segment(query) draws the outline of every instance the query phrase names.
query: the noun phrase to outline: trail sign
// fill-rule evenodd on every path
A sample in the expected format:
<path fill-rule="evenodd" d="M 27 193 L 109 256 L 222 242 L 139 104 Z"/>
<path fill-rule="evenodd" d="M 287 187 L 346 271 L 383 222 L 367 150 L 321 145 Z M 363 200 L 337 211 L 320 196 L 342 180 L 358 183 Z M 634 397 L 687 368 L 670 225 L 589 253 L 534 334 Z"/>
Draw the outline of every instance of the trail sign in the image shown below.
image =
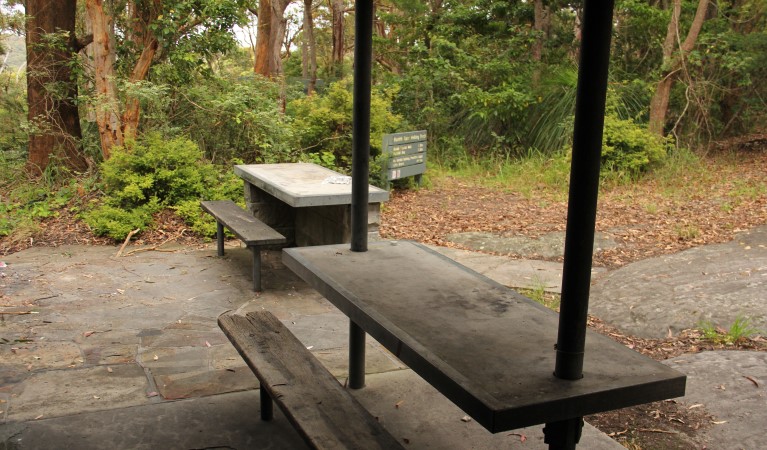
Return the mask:
<path fill-rule="evenodd" d="M 426 148 L 427 132 L 424 130 L 390 134 L 384 135 L 383 139 L 382 154 L 386 157 L 383 169 L 387 190 L 391 180 L 401 179 L 410 176 L 416 176 L 416 181 L 419 185 L 421 181 L 421 175 L 426 171 Z"/>

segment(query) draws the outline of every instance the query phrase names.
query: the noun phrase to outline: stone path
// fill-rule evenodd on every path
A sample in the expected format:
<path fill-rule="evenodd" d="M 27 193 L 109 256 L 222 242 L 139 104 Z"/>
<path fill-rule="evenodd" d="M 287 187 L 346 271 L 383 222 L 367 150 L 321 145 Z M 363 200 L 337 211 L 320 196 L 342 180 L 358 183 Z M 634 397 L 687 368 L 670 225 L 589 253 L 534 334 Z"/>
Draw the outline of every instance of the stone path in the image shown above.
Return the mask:
<path fill-rule="evenodd" d="M 200 251 L 178 248 L 168 252 L 146 252 L 115 258 L 116 248 L 90 247 L 33 248 L 2 259 L 8 266 L 0 270 L 1 316 L 0 336 L 0 448 L 103 448 L 103 442 L 114 442 L 113 448 L 259 448 L 298 448 L 301 444 L 293 430 L 278 419 L 274 426 L 257 421 L 254 377 L 217 327 L 215 318 L 224 311 L 272 310 L 341 380 L 346 376 L 348 319 L 281 265 L 278 253 L 268 252 L 265 258 L 264 294 L 256 295 L 250 289 L 249 251 L 232 247 L 222 261 L 212 248 Z M 767 274 L 767 225 L 740 235 L 734 242 L 688 250 L 679 254 L 638 262 L 613 272 L 595 271 L 590 312 L 631 334 L 654 337 L 695 325 L 702 319 L 726 327 L 736 316 L 748 317 L 752 326 L 764 329 Z M 463 413 L 433 390 L 376 343 L 368 341 L 369 388 L 354 392 L 394 435 L 410 442 L 410 448 L 545 448 L 539 426 L 492 436 L 474 422 L 462 422 Z M 741 352 L 708 352 L 671 359 L 668 364 L 688 374 L 688 394 L 679 401 L 688 406 L 704 405 L 717 421 L 705 434 L 710 448 L 761 449 L 763 428 L 767 420 L 767 353 Z M 508 286 L 558 291 L 562 265 L 537 261 L 523 261 L 440 248 L 448 256 Z M 584 448 L 622 448 L 589 426 L 580 445 Z"/>
<path fill-rule="evenodd" d="M 0 281 L 2 312 L 30 314 L 4 314 L 0 323 L 0 440 L 2 449 L 104 448 L 105 442 L 115 449 L 198 448 L 303 448 L 303 444 L 284 419 L 265 424 L 258 421 L 257 380 L 219 329 L 215 319 L 224 311 L 272 310 L 335 375 L 344 380 L 347 368 L 348 319 L 281 265 L 278 252 L 268 252 L 264 258 L 264 294 L 257 295 L 250 290 L 250 252 L 241 248 L 229 248 L 225 259 L 216 258 L 214 249 L 195 251 L 179 248 L 169 252 L 147 252 L 116 258 L 116 247 L 33 248 L 7 257 Z M 493 435 L 473 421 L 463 421 L 465 414 L 410 371 L 372 339 L 367 340 L 368 389 L 353 392 L 394 434 L 415 449 L 544 448 L 541 426 Z M 621 448 L 613 441 L 590 426 L 584 430 L 583 446 L 599 449 Z"/>

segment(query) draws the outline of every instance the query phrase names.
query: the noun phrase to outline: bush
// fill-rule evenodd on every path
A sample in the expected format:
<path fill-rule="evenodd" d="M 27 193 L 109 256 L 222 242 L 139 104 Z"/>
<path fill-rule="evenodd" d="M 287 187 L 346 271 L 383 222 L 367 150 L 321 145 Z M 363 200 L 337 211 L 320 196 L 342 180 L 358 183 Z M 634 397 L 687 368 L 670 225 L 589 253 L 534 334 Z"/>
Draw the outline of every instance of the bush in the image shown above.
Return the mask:
<path fill-rule="evenodd" d="M 199 199 L 232 199 L 241 197 L 241 182 L 230 172 L 222 173 L 213 165 L 203 159 L 202 151 L 190 140 L 183 138 L 166 140 L 158 134 L 150 134 L 138 142 L 132 142 L 114 149 L 111 158 L 101 165 L 105 196 L 101 205 L 83 214 L 84 219 L 97 235 L 106 235 L 118 240 L 124 238 L 133 229 L 146 227 L 152 221 L 152 214 L 164 208 L 173 208 L 196 232 L 211 236 L 215 231 L 215 225 L 212 219 L 202 214 L 199 207 Z"/>
<path fill-rule="evenodd" d="M 667 139 L 660 138 L 652 134 L 646 129 L 638 125 L 629 119 L 620 119 L 608 113 L 605 118 L 602 153 L 602 171 L 633 177 L 647 171 L 651 167 L 660 163 L 666 158 L 670 143 Z"/>
<path fill-rule="evenodd" d="M 295 100 L 288 105 L 288 113 L 294 117 L 294 128 L 299 136 L 299 144 L 304 150 L 304 158 L 330 168 L 343 170 L 351 166 L 352 140 L 352 94 L 349 89 L 351 83 L 347 80 L 332 83 L 324 95 L 315 95 Z M 401 117 L 391 112 L 391 97 L 389 93 L 378 93 L 374 91 L 371 98 L 370 141 L 372 160 L 381 152 L 381 143 L 384 134 L 398 129 L 402 122 Z"/>

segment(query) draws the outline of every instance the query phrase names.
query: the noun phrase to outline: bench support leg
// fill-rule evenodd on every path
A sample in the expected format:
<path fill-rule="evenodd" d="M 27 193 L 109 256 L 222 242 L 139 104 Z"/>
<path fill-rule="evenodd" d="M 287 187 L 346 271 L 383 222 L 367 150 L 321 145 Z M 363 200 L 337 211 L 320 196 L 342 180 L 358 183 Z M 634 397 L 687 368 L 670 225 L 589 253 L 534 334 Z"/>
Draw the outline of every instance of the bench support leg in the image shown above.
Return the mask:
<path fill-rule="evenodd" d="M 273 416 L 273 401 L 269 394 L 261 383 L 260 385 L 259 383 L 260 399 L 261 419 L 264 421 L 272 420 Z"/>
<path fill-rule="evenodd" d="M 259 292 L 261 291 L 261 258 L 260 247 L 256 246 L 251 246 L 252 258 L 253 262 L 252 266 L 253 288 L 254 291 Z"/>
<path fill-rule="evenodd" d="M 222 223 L 217 221 L 217 252 L 218 256 L 224 256 L 224 227 Z"/>
<path fill-rule="evenodd" d="M 353 389 L 359 389 L 364 387 L 365 383 L 365 342 L 366 334 L 362 328 L 352 321 L 350 321 L 349 354 L 349 381 L 348 386 Z"/>

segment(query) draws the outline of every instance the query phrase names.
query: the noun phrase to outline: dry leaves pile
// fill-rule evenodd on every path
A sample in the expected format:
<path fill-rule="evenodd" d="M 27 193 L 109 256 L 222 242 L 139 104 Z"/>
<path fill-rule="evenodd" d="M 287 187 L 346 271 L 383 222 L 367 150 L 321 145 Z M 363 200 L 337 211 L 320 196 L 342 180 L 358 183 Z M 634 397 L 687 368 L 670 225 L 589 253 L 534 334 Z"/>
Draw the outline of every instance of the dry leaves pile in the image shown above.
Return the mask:
<path fill-rule="evenodd" d="M 596 229 L 613 237 L 620 246 L 595 255 L 594 265 L 616 268 L 631 262 L 663 254 L 675 253 L 688 248 L 705 244 L 727 242 L 738 232 L 767 223 L 767 151 L 741 154 L 736 162 L 724 157 L 710 158 L 707 162 L 714 177 L 707 180 L 685 179 L 676 184 L 683 186 L 670 193 L 656 181 L 648 180 L 600 193 Z M 488 232 L 505 236 L 520 235 L 535 238 L 547 233 L 565 230 L 567 203 L 542 190 L 531 198 L 495 187 L 485 187 L 453 179 L 443 179 L 429 190 L 395 192 L 390 202 L 386 204 L 380 233 L 386 238 L 407 239 L 443 246 L 459 246 L 446 240 L 447 234 L 462 232 Z"/>

